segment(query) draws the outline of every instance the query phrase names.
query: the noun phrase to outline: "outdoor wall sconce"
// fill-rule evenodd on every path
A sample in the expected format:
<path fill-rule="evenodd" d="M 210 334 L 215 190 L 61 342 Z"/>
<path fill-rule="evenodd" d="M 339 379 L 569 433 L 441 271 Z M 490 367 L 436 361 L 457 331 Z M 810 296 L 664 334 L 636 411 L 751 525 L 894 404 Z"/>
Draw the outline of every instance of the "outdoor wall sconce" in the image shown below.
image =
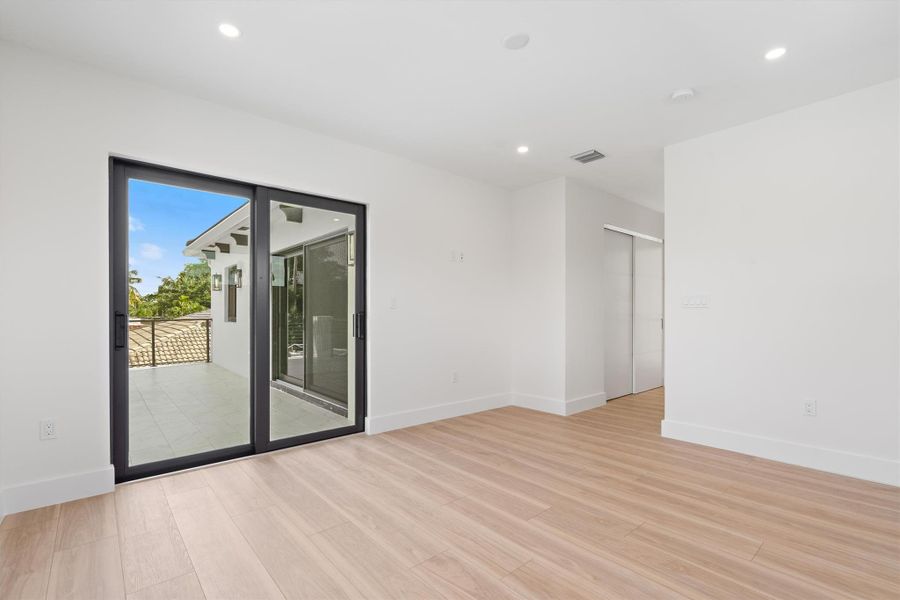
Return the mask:
<path fill-rule="evenodd" d="M 236 287 L 237 288 L 242 288 L 242 269 L 235 266 L 227 268 L 227 285 Z"/>
<path fill-rule="evenodd" d="M 212 274 L 212 291 L 222 291 L 222 274 Z"/>

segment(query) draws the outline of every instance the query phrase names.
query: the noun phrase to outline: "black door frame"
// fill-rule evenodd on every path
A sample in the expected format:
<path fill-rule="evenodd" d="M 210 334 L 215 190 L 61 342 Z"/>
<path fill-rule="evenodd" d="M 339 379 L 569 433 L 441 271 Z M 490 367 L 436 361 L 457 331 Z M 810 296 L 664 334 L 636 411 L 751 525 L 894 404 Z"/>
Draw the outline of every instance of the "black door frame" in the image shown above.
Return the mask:
<path fill-rule="evenodd" d="M 110 363 L 110 434 L 111 456 L 117 483 L 218 462 L 363 431 L 367 409 L 366 302 L 367 259 L 366 254 L 366 206 L 352 202 L 273 188 L 126 159 L 111 157 L 109 161 L 109 277 L 110 309 L 109 332 Z M 128 264 L 128 180 L 133 178 L 164 184 L 246 197 L 250 203 L 251 274 L 250 373 L 250 443 L 242 445 L 133 466 L 128 466 L 128 354 L 127 350 Z M 344 427 L 274 440 L 269 439 L 270 417 L 269 393 L 271 344 L 269 330 L 271 304 L 270 239 L 270 205 L 272 201 L 351 214 L 356 218 L 356 278 L 354 319 L 356 408 L 354 424 Z"/>

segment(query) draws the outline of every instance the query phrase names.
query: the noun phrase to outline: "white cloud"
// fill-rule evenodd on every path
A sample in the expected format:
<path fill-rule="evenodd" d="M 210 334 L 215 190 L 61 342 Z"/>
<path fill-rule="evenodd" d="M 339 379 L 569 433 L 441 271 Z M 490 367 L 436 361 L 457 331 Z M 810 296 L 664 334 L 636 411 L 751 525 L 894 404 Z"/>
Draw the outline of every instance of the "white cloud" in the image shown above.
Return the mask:
<path fill-rule="evenodd" d="M 140 256 L 145 259 L 150 260 L 160 260 L 163 255 L 163 249 L 155 244 L 149 243 L 145 243 L 140 245 Z"/>
<path fill-rule="evenodd" d="M 129 231 L 140 231 L 144 229 L 143 223 L 138 219 L 129 215 Z"/>

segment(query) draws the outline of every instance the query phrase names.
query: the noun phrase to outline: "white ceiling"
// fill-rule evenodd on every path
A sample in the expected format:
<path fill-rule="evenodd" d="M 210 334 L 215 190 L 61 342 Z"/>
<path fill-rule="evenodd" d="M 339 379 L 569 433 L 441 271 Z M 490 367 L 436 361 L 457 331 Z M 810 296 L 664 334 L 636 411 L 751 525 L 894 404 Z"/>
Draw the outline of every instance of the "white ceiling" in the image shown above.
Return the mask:
<path fill-rule="evenodd" d="M 0 38 L 93 64 L 123 74 L 397 154 L 511 189 L 564 174 L 661 211 L 663 146 L 898 76 L 898 5 L 896 1 L 830 1 L 404 2 L 202 2 L 0 0 Z M 501 38 L 516 32 L 529 32 L 532 44 L 519 52 L 503 49 Z M 567 157 L 591 147 L 607 154 L 608 158 L 585 166 Z M 686 104 L 667 103 L 668 93 L 683 86 L 697 89 L 697 98 Z M 224 39 L 216 29 L 223 20 L 236 24 L 244 34 L 237 40 Z M 785 58 L 770 64 L 762 58 L 766 50 L 782 45 L 789 49 Z M 515 147 L 527 143 L 531 153 L 518 156 Z"/>

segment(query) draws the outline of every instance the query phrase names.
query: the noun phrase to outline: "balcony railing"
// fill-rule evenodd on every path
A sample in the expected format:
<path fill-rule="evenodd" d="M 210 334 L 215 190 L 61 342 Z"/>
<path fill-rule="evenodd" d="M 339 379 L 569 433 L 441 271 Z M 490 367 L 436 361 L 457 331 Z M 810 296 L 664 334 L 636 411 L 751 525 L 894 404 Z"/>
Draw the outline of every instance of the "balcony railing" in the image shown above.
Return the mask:
<path fill-rule="evenodd" d="M 129 319 L 129 367 L 142 367 L 201 362 L 210 362 L 211 334 L 211 318 L 189 318 L 171 319 L 150 318 L 146 319 Z"/>

